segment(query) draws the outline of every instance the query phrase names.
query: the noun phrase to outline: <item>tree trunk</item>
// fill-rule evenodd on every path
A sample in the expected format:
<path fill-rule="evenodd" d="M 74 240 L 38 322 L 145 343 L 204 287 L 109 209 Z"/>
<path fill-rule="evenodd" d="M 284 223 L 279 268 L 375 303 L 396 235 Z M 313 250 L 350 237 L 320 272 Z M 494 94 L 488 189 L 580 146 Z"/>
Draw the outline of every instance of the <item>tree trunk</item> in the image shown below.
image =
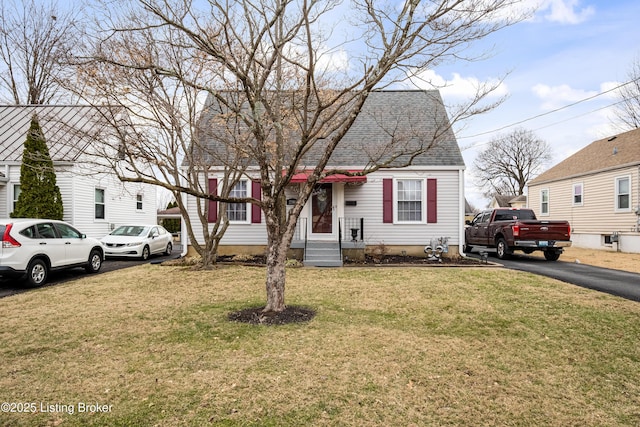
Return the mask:
<path fill-rule="evenodd" d="M 285 292 L 286 270 L 285 270 L 287 250 L 287 245 L 277 244 L 280 242 L 270 245 L 267 256 L 266 265 L 266 289 L 267 301 L 263 312 L 282 312 L 285 308 Z"/>
<path fill-rule="evenodd" d="M 264 211 L 266 223 L 268 247 L 267 248 L 266 271 L 266 289 L 267 301 L 263 312 L 274 312 L 278 313 L 285 310 L 285 294 L 286 268 L 287 253 L 292 241 L 296 219 L 290 218 L 291 224 L 288 223 L 286 217 L 286 200 L 283 193 L 273 198 L 263 193 L 263 200 L 267 201 L 268 208 Z"/>

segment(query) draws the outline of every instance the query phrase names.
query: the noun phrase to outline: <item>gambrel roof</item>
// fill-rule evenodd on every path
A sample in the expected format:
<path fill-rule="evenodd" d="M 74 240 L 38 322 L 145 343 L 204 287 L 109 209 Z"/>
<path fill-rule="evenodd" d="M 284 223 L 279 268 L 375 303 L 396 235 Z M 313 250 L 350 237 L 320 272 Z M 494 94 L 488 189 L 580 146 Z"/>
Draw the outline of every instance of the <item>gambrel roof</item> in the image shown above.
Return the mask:
<path fill-rule="evenodd" d="M 371 92 L 356 119 L 331 156 L 328 167 L 352 167 L 365 166 L 370 156 L 384 151 L 383 147 L 389 143 L 392 131 L 395 136 L 404 134 L 407 139 L 406 147 L 414 147 L 418 144 L 430 141 L 437 135 L 436 142 L 427 152 L 416 157 L 411 164 L 419 166 L 443 166 L 464 168 L 464 162 L 442 100 L 438 90 L 382 90 Z M 211 95 L 200 119 L 199 128 L 204 129 L 213 126 L 217 117 L 225 112 Z M 225 154 L 220 142 L 202 132 L 200 139 L 206 143 L 207 149 L 222 156 Z M 320 140 L 317 146 L 305 155 L 303 163 L 307 165 L 316 165 L 322 149 L 322 145 Z M 211 161 L 211 165 L 215 165 L 215 161 Z"/>
<path fill-rule="evenodd" d="M 530 186 L 586 175 L 637 165 L 640 165 L 640 129 L 636 129 L 618 135 L 598 140 L 592 143 L 548 170 L 529 182 Z"/>
<path fill-rule="evenodd" d="M 21 162 L 23 153 L 24 145 L 33 115 L 36 115 L 49 149 L 51 159 L 57 162 L 76 161 L 90 143 L 89 138 L 99 133 L 99 124 L 104 122 L 102 115 L 97 108 L 89 106 L 71 106 L 31 105 L 25 106 L 5 105 L 0 107 L 0 162 Z"/>

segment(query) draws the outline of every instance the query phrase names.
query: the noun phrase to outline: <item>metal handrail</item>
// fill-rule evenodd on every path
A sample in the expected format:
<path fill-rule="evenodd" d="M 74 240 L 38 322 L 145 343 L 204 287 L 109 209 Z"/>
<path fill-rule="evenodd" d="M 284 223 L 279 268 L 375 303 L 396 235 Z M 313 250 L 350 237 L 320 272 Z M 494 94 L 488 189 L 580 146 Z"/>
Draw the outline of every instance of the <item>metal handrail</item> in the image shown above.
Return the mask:
<path fill-rule="evenodd" d="M 348 231 L 358 230 L 355 236 L 355 240 L 364 241 L 364 218 L 352 217 L 339 217 L 339 231 L 344 228 L 344 237 L 350 241 L 353 241 L 353 234 L 348 233 Z M 340 232 L 339 240 L 342 241 L 342 235 Z"/>

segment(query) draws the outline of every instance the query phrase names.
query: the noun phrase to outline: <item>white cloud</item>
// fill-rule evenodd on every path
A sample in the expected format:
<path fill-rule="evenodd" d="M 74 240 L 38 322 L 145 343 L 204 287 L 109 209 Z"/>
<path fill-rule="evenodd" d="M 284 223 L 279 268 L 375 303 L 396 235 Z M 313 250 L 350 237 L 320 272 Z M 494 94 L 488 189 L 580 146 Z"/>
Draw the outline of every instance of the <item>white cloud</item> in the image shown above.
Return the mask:
<path fill-rule="evenodd" d="M 320 51 L 318 55 L 317 68 L 323 72 L 327 72 L 348 71 L 350 68 L 349 56 L 345 50 L 338 50 L 331 52 L 326 52 Z"/>
<path fill-rule="evenodd" d="M 443 97 L 447 99 L 468 99 L 474 97 L 477 93 L 479 88 L 485 85 L 498 85 L 497 89 L 492 92 L 488 97 L 495 98 L 502 97 L 508 93 L 508 88 L 504 82 L 500 83 L 497 79 L 491 79 L 487 81 L 481 81 L 477 78 L 472 76 L 464 77 L 457 73 L 453 73 L 452 77 L 448 80 L 444 77 L 439 75 L 433 70 L 425 70 L 409 78 L 411 84 L 421 89 L 439 89 Z"/>
<path fill-rule="evenodd" d="M 532 90 L 535 95 L 543 101 L 541 107 L 545 110 L 551 110 L 559 108 L 571 103 L 579 101 L 597 94 L 595 91 L 587 91 L 580 89 L 575 89 L 566 84 L 555 86 L 550 86 L 543 84 L 538 84 L 532 87 Z"/>
<path fill-rule="evenodd" d="M 539 9 L 537 13 L 543 13 L 543 18 L 548 21 L 561 23 L 564 24 L 578 24 L 585 21 L 590 17 L 595 14 L 595 8 L 592 6 L 581 6 L 581 0 L 543 0 L 538 2 Z"/>

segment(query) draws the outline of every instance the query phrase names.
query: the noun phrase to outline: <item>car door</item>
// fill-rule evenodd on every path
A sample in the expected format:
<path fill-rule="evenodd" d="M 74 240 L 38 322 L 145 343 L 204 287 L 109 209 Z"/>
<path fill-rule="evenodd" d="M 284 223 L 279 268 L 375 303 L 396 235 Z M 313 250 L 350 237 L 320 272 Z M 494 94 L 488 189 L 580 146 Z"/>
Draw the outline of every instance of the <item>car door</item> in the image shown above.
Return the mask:
<path fill-rule="evenodd" d="M 68 264 L 66 260 L 66 253 L 64 243 L 61 239 L 58 238 L 53 222 L 43 222 L 35 224 L 35 232 L 33 244 L 38 246 L 38 252 L 41 253 L 46 254 L 50 261 L 51 267 L 54 268 L 64 266 Z"/>
<path fill-rule="evenodd" d="M 487 245 L 488 241 L 488 221 L 490 217 L 491 213 L 490 211 L 485 211 L 477 214 L 474 218 L 470 226 L 468 244 L 483 245 Z"/>
<path fill-rule="evenodd" d="M 150 243 L 149 242 L 151 253 L 156 253 L 164 251 L 164 243 L 160 236 L 159 232 L 158 227 L 152 227 L 149 233 Z"/>
<path fill-rule="evenodd" d="M 469 225 L 467 229 L 466 243 L 469 245 L 476 244 L 480 244 L 478 237 L 478 228 L 482 218 L 484 212 L 480 212 L 475 216 Z"/>
<path fill-rule="evenodd" d="M 63 223 L 55 223 L 55 226 L 65 249 L 66 263 L 69 265 L 83 263 L 88 261 L 91 248 L 86 239 L 83 239 L 82 235 L 79 231 L 68 225 Z"/>

